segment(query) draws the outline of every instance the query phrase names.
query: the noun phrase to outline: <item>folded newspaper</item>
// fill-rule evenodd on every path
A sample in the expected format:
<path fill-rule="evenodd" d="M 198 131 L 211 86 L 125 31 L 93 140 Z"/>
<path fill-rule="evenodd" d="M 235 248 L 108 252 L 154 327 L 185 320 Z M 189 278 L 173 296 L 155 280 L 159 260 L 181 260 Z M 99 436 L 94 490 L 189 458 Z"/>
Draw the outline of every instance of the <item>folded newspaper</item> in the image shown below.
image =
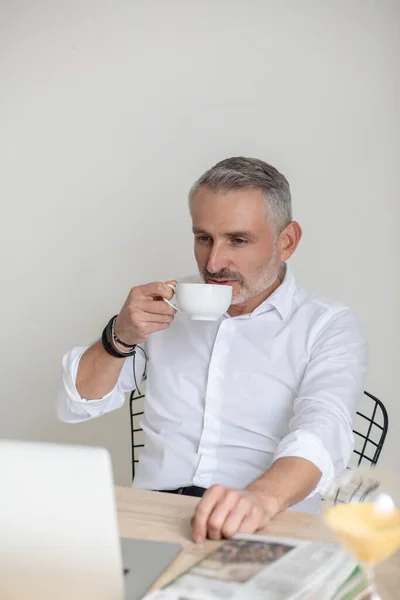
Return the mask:
<path fill-rule="evenodd" d="M 371 592 L 361 569 L 354 559 L 338 545 L 275 537 L 240 535 L 230 540 L 226 540 L 215 550 L 190 569 L 167 586 L 146 596 L 147 600 L 209 600 L 214 599 L 233 600 L 361 600 Z"/>

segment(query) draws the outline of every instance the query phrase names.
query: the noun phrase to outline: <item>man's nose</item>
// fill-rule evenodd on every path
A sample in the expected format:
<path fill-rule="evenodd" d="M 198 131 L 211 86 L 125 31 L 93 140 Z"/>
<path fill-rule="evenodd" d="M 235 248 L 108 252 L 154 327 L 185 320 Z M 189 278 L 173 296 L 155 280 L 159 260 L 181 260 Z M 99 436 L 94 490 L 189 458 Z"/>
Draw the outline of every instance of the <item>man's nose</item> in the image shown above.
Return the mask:
<path fill-rule="evenodd" d="M 223 246 L 214 243 L 207 264 L 207 269 L 209 273 L 217 273 L 222 269 L 228 267 L 228 258 Z"/>

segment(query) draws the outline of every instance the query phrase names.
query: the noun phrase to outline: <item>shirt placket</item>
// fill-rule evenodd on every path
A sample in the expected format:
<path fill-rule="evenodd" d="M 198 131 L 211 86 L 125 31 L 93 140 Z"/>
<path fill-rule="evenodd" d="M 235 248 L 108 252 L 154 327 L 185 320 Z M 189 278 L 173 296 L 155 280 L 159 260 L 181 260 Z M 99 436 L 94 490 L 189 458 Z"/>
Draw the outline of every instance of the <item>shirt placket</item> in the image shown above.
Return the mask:
<path fill-rule="evenodd" d="M 229 318 L 221 322 L 214 343 L 209 365 L 204 410 L 203 426 L 198 448 L 198 464 L 192 484 L 208 488 L 214 483 L 213 476 L 217 469 L 217 450 L 220 440 L 221 418 L 221 406 L 224 390 L 224 380 L 227 375 L 227 366 L 229 355 L 229 349 L 233 341 L 235 329 L 235 321 Z"/>

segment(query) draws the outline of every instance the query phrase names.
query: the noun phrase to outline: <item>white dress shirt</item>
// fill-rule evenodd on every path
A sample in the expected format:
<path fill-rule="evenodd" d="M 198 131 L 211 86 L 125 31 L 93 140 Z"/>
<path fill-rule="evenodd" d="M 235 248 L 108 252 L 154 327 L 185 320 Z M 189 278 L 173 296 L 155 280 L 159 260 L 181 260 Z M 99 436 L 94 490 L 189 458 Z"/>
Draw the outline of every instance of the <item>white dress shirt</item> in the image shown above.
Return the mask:
<path fill-rule="evenodd" d="M 230 487 L 243 488 L 267 471 L 274 461 L 282 457 L 301 457 L 310 461 L 323 473 L 316 490 L 296 508 L 318 512 L 321 494 L 348 464 L 354 445 L 352 425 L 358 403 L 362 395 L 367 365 L 366 342 L 356 319 L 350 310 L 341 304 L 308 294 L 297 285 L 290 269 L 286 268 L 284 280 L 272 295 L 250 314 L 234 317 L 226 314 L 216 322 L 192 321 L 185 314 L 177 313 L 170 328 L 151 335 L 145 346 L 149 357 L 145 407 L 142 426 L 146 436 L 133 484 L 137 488 L 164 490 L 194 485 L 207 488 L 217 483 Z M 87 401 L 78 394 L 75 384 L 79 361 L 86 348 L 77 346 L 63 358 L 63 385 L 57 400 L 58 415 L 62 421 L 73 423 L 100 416 L 122 406 L 127 392 L 134 388 L 133 359 L 127 358 L 115 388 L 103 398 Z M 136 352 L 136 377 L 140 382 L 144 367 L 142 352 Z"/>

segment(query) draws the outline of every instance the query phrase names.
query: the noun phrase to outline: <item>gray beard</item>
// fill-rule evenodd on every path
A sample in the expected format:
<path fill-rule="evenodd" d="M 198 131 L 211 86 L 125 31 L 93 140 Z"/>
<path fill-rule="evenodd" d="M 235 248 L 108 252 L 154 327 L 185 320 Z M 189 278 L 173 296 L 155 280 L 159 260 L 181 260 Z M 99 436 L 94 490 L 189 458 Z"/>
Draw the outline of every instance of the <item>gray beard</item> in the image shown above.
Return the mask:
<path fill-rule="evenodd" d="M 260 294 L 268 289 L 275 283 L 277 279 L 279 274 L 279 270 L 272 274 L 270 271 L 265 274 L 266 279 L 263 281 L 262 285 L 245 290 L 243 290 L 243 293 L 232 301 L 232 305 L 235 305 L 243 303 Z"/>
<path fill-rule="evenodd" d="M 280 268 L 275 268 L 276 253 L 275 248 L 273 254 L 268 264 L 255 281 L 248 284 L 244 279 L 241 295 L 236 298 L 233 298 L 231 305 L 241 304 L 269 289 L 276 281 L 280 272 Z M 202 281 L 205 281 L 205 277 L 201 271 L 199 271 Z"/>

